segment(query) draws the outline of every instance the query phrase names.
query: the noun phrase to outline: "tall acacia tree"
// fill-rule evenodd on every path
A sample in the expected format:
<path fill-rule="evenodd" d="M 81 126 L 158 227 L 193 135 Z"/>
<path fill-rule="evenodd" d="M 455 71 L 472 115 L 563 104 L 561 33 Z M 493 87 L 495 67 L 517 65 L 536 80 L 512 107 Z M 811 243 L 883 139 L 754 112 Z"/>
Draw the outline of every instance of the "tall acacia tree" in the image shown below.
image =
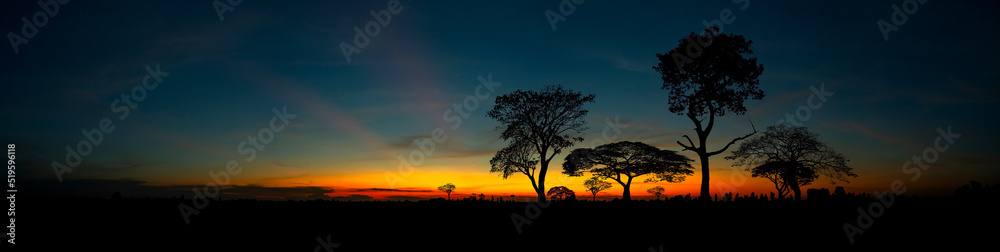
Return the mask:
<path fill-rule="evenodd" d="M 688 143 L 676 142 L 683 147 L 698 154 L 702 168 L 702 181 L 700 195 L 701 200 L 710 200 L 709 187 L 709 157 L 725 152 L 732 144 L 756 133 L 756 128 L 752 133 L 733 139 L 721 149 L 713 151 L 708 150 L 706 143 L 715 126 L 715 119 L 730 113 L 740 115 L 745 113 L 746 108 L 743 104 L 748 98 L 758 100 L 764 98 L 764 92 L 758 88 L 758 78 L 764 69 L 763 65 L 757 64 L 757 57 L 750 57 L 753 52 L 750 48 L 752 41 L 746 39 L 741 35 L 721 34 L 716 26 L 705 30 L 703 34 L 692 33 L 679 41 L 679 45 L 665 54 L 655 54 L 661 63 L 652 68 L 661 74 L 663 83 L 661 89 L 669 91 L 669 112 L 684 115 L 693 122 L 698 140 L 697 145 L 685 134 Z"/>
<path fill-rule="evenodd" d="M 732 166 L 745 166 L 754 173 L 764 173 L 779 177 L 781 182 L 793 192 L 796 200 L 801 200 L 801 192 L 800 187 L 808 184 L 820 175 L 829 177 L 832 183 L 836 181 L 848 182 L 847 177 L 858 177 L 847 164 L 849 160 L 822 141 L 817 133 L 810 132 L 806 127 L 798 126 L 776 125 L 767 127 L 763 135 L 743 142 L 726 159 L 735 160 Z M 771 179 L 776 184 L 780 182 Z"/>
<path fill-rule="evenodd" d="M 645 182 L 656 182 L 660 181 L 675 182 L 682 182 L 685 176 L 693 174 L 690 159 L 673 151 L 667 150 L 661 150 L 647 144 L 639 142 L 622 141 L 598 146 L 592 149 L 588 148 L 574 149 L 565 159 L 563 166 L 563 173 L 572 176 L 581 176 L 586 172 L 590 172 L 595 176 L 601 178 L 609 178 L 619 183 L 623 188 L 622 200 L 630 200 L 630 185 L 634 178 L 647 175 L 656 175 L 645 180 Z"/>
<path fill-rule="evenodd" d="M 486 115 L 502 123 L 496 130 L 502 130 L 500 138 L 510 142 L 508 146 L 498 151 L 491 161 L 491 172 L 501 172 L 505 180 L 511 173 L 518 172 L 526 174 L 531 181 L 539 202 L 546 202 L 544 182 L 548 167 L 552 159 L 564 149 L 570 147 L 577 142 L 582 142 L 583 138 L 579 136 L 587 128 L 584 118 L 589 111 L 583 108 L 583 104 L 594 102 L 595 94 L 586 95 L 565 89 L 560 84 L 546 87 L 540 91 L 527 91 L 519 90 L 497 97 L 495 106 Z M 540 164 L 535 175 L 535 162 Z"/>

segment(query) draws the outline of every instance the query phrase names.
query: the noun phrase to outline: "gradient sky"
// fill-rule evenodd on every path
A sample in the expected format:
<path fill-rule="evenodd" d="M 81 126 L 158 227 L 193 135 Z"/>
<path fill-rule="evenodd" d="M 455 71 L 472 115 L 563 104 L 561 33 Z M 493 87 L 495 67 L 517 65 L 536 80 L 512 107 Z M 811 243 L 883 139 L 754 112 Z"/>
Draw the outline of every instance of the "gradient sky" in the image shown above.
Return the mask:
<path fill-rule="evenodd" d="M 118 190 L 128 197 L 192 195 L 190 188 L 212 181 L 208 173 L 224 170 L 228 160 L 240 160 L 244 172 L 233 177 L 227 197 L 295 198 L 414 199 L 445 196 L 435 188 L 448 182 L 458 185 L 453 198 L 471 194 L 531 196 L 529 179 L 522 175 L 505 180 L 489 172 L 489 160 L 503 145 L 493 120 L 485 116 L 496 96 L 520 89 L 535 90 L 554 84 L 596 96 L 596 102 L 587 105 L 590 128 L 579 147 L 593 147 L 609 119 L 629 125 L 614 141 L 640 141 L 679 152 L 681 136 L 695 134 L 688 118 L 668 112 L 660 75 L 650 68 L 685 35 L 704 30 L 703 20 L 716 20 L 728 8 L 737 19 L 723 27 L 725 33 L 744 34 L 765 70 L 759 78 L 764 100 L 747 102 L 747 114 L 721 117 L 709 140 L 709 149 L 718 149 L 734 137 L 750 133 L 749 119 L 761 130 L 806 104 L 814 86 L 835 93 L 804 124 L 849 158 L 859 177 L 842 186 L 855 193 L 885 191 L 893 180 L 903 179 L 912 194 L 946 195 L 972 179 L 993 185 L 1000 177 L 997 139 L 1000 51 L 997 47 L 998 2 L 927 1 L 885 40 L 875 22 L 881 19 L 891 22 L 892 6 L 903 1 L 752 1 L 748 4 L 728 1 L 585 1 L 552 30 L 544 14 L 548 10 L 558 11 L 560 1 L 401 1 L 402 10 L 348 64 L 338 44 L 354 42 L 354 28 L 374 20 L 368 11 L 385 9 L 387 1 L 244 1 L 220 20 L 210 1 L 74 1 L 62 6 L 16 54 L 6 39 L 0 60 L 0 77 L 3 81 L 1 141 L 17 144 L 18 178 L 39 190 L 105 197 Z M 81 131 L 96 128 L 101 118 L 111 118 L 117 128 L 61 183 L 49 163 L 65 160 L 65 147 L 84 139 Z M 914 183 L 900 170 L 903 163 L 932 145 L 939 128 L 950 128 L 961 137 Z M 425 162 L 393 185 L 384 174 L 397 172 L 398 157 L 419 149 L 412 140 L 428 136 L 435 128 L 443 128 L 448 137 Z M 271 121 L 273 107 L 298 115 L 249 163 L 236 147 Z M 123 121 L 110 108 L 113 101 L 140 84 L 149 65 L 170 73 Z M 480 75 L 503 83 L 454 131 L 441 115 L 476 92 Z M 731 163 L 721 155 L 711 158 L 713 183 L 729 182 L 737 193 L 774 192 L 772 183 L 759 177 L 733 184 Z M 1 31 L 21 34 L 22 18 L 42 10 L 32 1 L 6 1 L 0 4 Z M 649 196 L 644 190 L 660 184 L 668 196 L 699 192 L 701 169 L 681 183 L 633 183 L 633 197 Z M 559 173 L 566 150 L 551 166 L 546 186 L 564 185 L 589 198 L 582 184 L 587 177 L 568 178 Z M 833 187 L 825 177 L 806 188 Z M 620 185 L 598 195 L 620 197 Z M 724 193 L 714 184 L 711 193 Z M 693 152 L 680 152 L 696 160 Z"/>

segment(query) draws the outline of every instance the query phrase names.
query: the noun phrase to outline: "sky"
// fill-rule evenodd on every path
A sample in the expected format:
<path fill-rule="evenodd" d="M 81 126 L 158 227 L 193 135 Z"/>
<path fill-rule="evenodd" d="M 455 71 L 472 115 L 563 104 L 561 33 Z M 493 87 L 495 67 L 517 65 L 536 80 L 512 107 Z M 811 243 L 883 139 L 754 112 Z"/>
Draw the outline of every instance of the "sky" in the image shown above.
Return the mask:
<path fill-rule="evenodd" d="M 860 177 L 834 184 L 823 176 L 807 188 L 844 186 L 850 194 L 886 191 L 894 180 L 904 181 L 908 194 L 941 196 L 974 179 L 990 185 L 1000 182 L 996 126 L 999 97 L 997 36 L 998 2 L 926 1 L 915 9 L 901 1 L 818 1 L 796 2 L 734 1 L 494 1 L 346 1 L 242 1 L 238 5 L 218 7 L 207 1 L 75 1 L 42 8 L 33 1 L 0 2 L 0 27 L 8 39 L 0 51 L 0 77 L 3 81 L 0 140 L 15 145 L 18 186 L 44 194 L 108 197 L 117 190 L 127 197 L 188 197 L 219 174 L 229 174 L 223 198 L 416 200 L 446 196 L 435 188 L 450 182 L 457 186 L 452 198 L 472 195 L 532 197 L 531 183 L 523 174 L 505 179 L 490 171 L 489 159 L 506 144 L 499 138 L 498 123 L 486 116 L 498 95 L 559 84 L 568 89 L 597 96 L 594 103 L 585 104 L 589 129 L 575 148 L 593 147 L 606 142 L 639 141 L 698 159 L 675 142 L 695 133 L 688 118 L 669 112 L 655 55 L 676 48 L 680 39 L 718 19 L 724 33 L 745 36 L 764 71 L 759 78 L 764 99 L 746 101 L 747 114 L 721 116 L 707 144 L 717 150 L 732 139 L 752 132 L 750 123 L 761 130 L 790 115 L 844 155 Z M 771 181 L 754 177 L 719 154 L 710 160 L 713 193 L 773 193 Z M 680 183 L 632 183 L 633 198 L 650 197 L 645 190 L 659 184 L 668 196 L 698 193 L 702 175 L 700 169 Z M 919 175 L 904 172 L 903 164 L 933 147 L 941 129 L 958 135 Z M 72 171 L 57 172 L 52 162 L 67 164 L 67 146 L 75 148 L 103 126 L 110 129 Z M 566 186 L 589 199 L 581 178 L 559 174 L 567 149 L 553 160 L 545 186 Z M 400 168 L 400 158 L 415 152 L 429 154 L 411 167 Z M 433 145 L 416 145 L 439 129 L 446 139 Z M 606 199 L 622 196 L 618 184 L 597 196 Z M 896 27 L 884 37 L 879 20 Z M 368 29 L 374 36 L 358 39 L 356 29 Z M 239 173 L 226 171 L 229 161 L 238 163 Z M 359 48 L 346 57 L 342 44 Z"/>

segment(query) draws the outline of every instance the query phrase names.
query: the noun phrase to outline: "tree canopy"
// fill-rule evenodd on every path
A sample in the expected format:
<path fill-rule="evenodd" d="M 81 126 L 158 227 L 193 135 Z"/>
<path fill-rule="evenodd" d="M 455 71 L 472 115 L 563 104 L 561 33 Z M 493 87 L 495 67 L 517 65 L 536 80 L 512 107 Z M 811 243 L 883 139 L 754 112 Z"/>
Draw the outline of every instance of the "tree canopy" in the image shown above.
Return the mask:
<path fill-rule="evenodd" d="M 660 196 L 665 190 L 662 186 L 655 186 L 655 187 L 648 189 L 647 192 L 656 196 L 658 201 Z"/>
<path fill-rule="evenodd" d="M 593 149 L 587 148 L 574 149 L 565 159 L 563 166 L 563 173 L 572 176 L 581 176 L 587 171 L 600 178 L 609 178 L 619 183 L 624 189 L 623 200 L 630 200 L 630 185 L 634 178 L 647 175 L 654 175 L 645 181 L 648 182 L 666 181 L 671 182 L 682 182 L 685 176 L 693 174 L 692 166 L 688 163 L 692 160 L 673 151 L 667 150 L 662 150 L 644 143 L 624 141 L 597 146 Z"/>
<path fill-rule="evenodd" d="M 567 200 L 571 199 L 575 199 L 575 192 L 568 188 L 564 186 L 558 186 L 550 188 L 546 195 L 552 198 L 553 201 L 557 201 L 565 199 Z"/>
<path fill-rule="evenodd" d="M 830 178 L 832 184 L 837 181 L 848 182 L 848 178 L 857 176 L 847 164 L 848 159 L 821 140 L 819 135 L 802 126 L 777 125 L 769 126 L 762 136 L 756 137 L 743 142 L 726 159 L 735 160 L 732 166 L 744 166 L 749 170 L 769 179 L 776 183 L 776 187 L 787 186 L 795 195 L 796 200 L 800 199 L 801 193 L 799 187 L 810 183 L 819 176 L 824 176 Z"/>
<path fill-rule="evenodd" d="M 652 68 L 661 74 L 662 84 L 661 89 L 668 91 L 669 111 L 687 117 L 694 123 L 698 141 L 697 145 L 685 134 L 688 143 L 676 142 L 681 146 L 698 154 L 702 168 L 701 200 L 709 200 L 709 157 L 719 154 L 727 150 L 731 145 L 756 133 L 756 130 L 744 136 L 735 138 L 719 150 L 711 151 L 706 148 L 707 139 L 715 126 L 715 117 L 725 115 L 730 112 L 739 115 L 745 113 L 746 109 L 744 102 L 748 99 L 761 100 L 764 96 L 764 92 L 758 88 L 759 82 L 758 78 L 764 70 L 763 64 L 757 64 L 757 57 L 749 57 L 754 53 L 750 48 L 753 40 L 747 40 L 741 35 L 721 34 L 718 27 L 713 27 L 700 34 L 692 33 L 688 36 L 679 40 L 678 46 L 665 54 L 655 54 L 660 63 Z"/>
<path fill-rule="evenodd" d="M 578 142 L 582 142 L 583 138 L 579 136 L 587 127 L 584 119 L 589 110 L 583 109 L 584 104 L 594 102 L 594 94 L 587 95 L 565 89 L 560 85 L 546 86 L 542 91 L 520 90 L 497 97 L 495 106 L 486 115 L 502 124 L 496 128 L 502 131 L 500 136 L 502 140 L 509 141 L 509 145 L 498 152 L 491 161 L 491 172 L 500 172 L 505 179 L 514 172 L 524 173 L 532 181 L 532 185 L 538 196 L 538 200 L 542 202 L 546 201 L 544 184 L 548 166 L 552 159 L 564 149 Z M 540 164 L 535 175 L 535 162 Z"/>
<path fill-rule="evenodd" d="M 724 34 L 718 33 L 718 28 L 714 27 L 705 30 L 703 34 L 692 33 L 688 36 L 679 40 L 678 46 L 665 54 L 655 54 L 660 61 L 653 69 L 660 73 L 663 81 L 662 89 L 669 91 L 669 110 L 680 115 L 692 115 L 697 117 L 705 115 L 723 116 L 728 112 L 739 114 L 745 113 L 746 109 L 743 103 L 748 99 L 761 100 L 764 96 L 764 92 L 758 88 L 759 82 L 758 78 L 764 69 L 763 64 L 757 64 L 757 57 L 744 57 L 754 53 L 750 48 L 753 40 L 747 40 L 741 35 Z"/>
<path fill-rule="evenodd" d="M 604 190 L 611 188 L 612 184 L 609 182 L 604 181 L 600 178 L 595 176 L 585 180 L 584 184 L 588 191 L 592 192 L 593 200 L 596 201 L 596 194 Z"/>
<path fill-rule="evenodd" d="M 450 183 L 445 184 L 447 185 L 443 185 L 439 187 L 438 186 L 438 190 L 445 192 L 448 196 L 449 201 L 450 199 L 450 195 L 455 189 L 456 188 L 454 184 Z"/>
<path fill-rule="evenodd" d="M 498 151 L 494 157 L 490 160 L 491 166 L 491 173 L 499 173 L 505 179 L 515 173 L 521 173 L 527 175 L 534 185 L 534 175 L 539 159 L 535 154 L 536 148 L 527 141 L 513 141 L 511 144 Z"/>
<path fill-rule="evenodd" d="M 811 169 L 806 168 L 796 161 L 773 161 L 751 168 L 752 177 L 764 177 L 774 183 L 778 198 L 783 200 L 791 191 L 790 184 L 784 181 L 793 181 L 800 186 L 810 185 L 819 176 Z"/>

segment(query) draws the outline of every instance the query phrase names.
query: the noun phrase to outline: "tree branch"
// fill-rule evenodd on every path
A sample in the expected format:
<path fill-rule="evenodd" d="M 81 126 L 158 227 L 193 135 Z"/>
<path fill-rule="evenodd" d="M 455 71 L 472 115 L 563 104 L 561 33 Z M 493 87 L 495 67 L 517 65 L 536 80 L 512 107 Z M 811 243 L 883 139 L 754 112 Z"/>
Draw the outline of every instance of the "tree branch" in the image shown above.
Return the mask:
<path fill-rule="evenodd" d="M 753 130 L 753 132 L 744 136 L 740 137 L 734 139 L 726 145 L 726 146 L 719 150 L 714 152 L 708 153 L 708 156 L 713 156 L 721 153 L 727 150 L 730 146 L 736 142 L 747 138 L 757 133 L 757 131 L 751 120 L 750 122 Z"/>
<path fill-rule="evenodd" d="M 690 145 L 684 145 L 682 142 L 678 141 L 677 142 L 680 146 L 684 147 L 684 150 L 690 150 L 695 151 L 694 143 L 693 142 L 687 135 L 683 135 L 683 137 L 687 139 L 689 141 Z"/>
<path fill-rule="evenodd" d="M 712 105 L 710 101 L 706 102 L 706 103 L 709 110 L 708 113 L 709 121 L 707 125 L 704 130 L 705 134 L 706 135 L 710 134 L 714 127 L 714 119 L 715 109 Z"/>
<path fill-rule="evenodd" d="M 695 127 L 696 132 L 700 134 L 702 131 L 702 123 L 701 125 L 702 120 L 698 120 L 693 113 L 689 112 L 686 114 L 689 119 L 695 124 L 696 128 Z"/>

